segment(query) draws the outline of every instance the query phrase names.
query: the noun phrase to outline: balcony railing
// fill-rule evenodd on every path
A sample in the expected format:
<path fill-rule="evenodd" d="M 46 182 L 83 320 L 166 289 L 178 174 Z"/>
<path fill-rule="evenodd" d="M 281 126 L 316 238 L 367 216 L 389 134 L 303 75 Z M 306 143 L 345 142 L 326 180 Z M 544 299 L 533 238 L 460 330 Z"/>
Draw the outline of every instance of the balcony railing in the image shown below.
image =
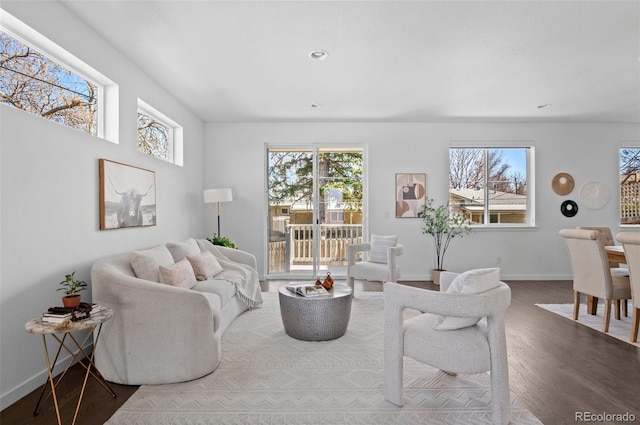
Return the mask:
<path fill-rule="evenodd" d="M 304 269 L 313 265 L 314 231 L 312 224 L 296 224 L 287 226 L 286 237 L 284 241 L 269 242 L 269 273 L 287 272 L 294 268 Z M 363 225 L 359 224 L 353 225 L 333 224 L 319 225 L 320 238 L 319 243 L 319 265 L 346 266 L 346 245 L 362 242 Z"/>

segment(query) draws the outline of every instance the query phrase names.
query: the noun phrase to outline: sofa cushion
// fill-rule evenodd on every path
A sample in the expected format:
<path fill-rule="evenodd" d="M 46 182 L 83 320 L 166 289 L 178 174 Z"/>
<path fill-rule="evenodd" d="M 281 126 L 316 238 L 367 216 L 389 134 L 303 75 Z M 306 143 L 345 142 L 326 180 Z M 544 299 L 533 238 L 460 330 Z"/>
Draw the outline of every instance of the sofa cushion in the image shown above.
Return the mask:
<path fill-rule="evenodd" d="M 174 259 L 166 246 L 162 245 L 150 249 L 138 251 L 133 251 L 130 256 L 130 260 L 133 271 L 138 278 L 155 282 L 160 282 L 159 267 L 169 265 L 174 263 Z"/>
<path fill-rule="evenodd" d="M 193 255 L 187 255 L 187 260 L 191 263 L 197 280 L 201 281 L 213 278 L 213 277 L 223 271 L 223 269 L 216 257 L 208 251 Z"/>
<path fill-rule="evenodd" d="M 456 293 L 477 295 L 499 287 L 501 285 L 500 278 L 500 268 L 485 268 L 472 270 L 462 273 L 455 277 L 448 288 L 446 293 Z M 481 318 L 466 318 L 447 316 L 439 316 L 433 326 L 437 330 L 454 330 L 474 326 Z"/>
<path fill-rule="evenodd" d="M 200 292 L 207 293 L 213 293 L 218 295 L 221 300 L 222 306 L 226 305 L 236 294 L 236 286 L 228 281 L 222 280 L 211 279 L 203 281 L 197 281 L 193 289 Z"/>
<path fill-rule="evenodd" d="M 197 254 L 201 252 L 200 248 L 198 244 L 194 238 L 189 238 L 183 242 L 179 242 L 167 243 L 166 246 L 173 258 L 174 262 L 178 262 L 184 259 L 189 255 L 193 255 Z"/>
<path fill-rule="evenodd" d="M 375 235 L 371 235 L 371 242 L 369 260 L 371 262 L 385 264 L 387 264 L 387 250 L 388 248 L 396 246 L 398 237 L 398 235 L 381 236 L 373 234 Z"/>
<path fill-rule="evenodd" d="M 192 289 L 196 283 L 196 278 L 191 264 L 186 258 L 174 264 L 160 267 L 159 266 L 161 283 L 165 283 L 174 286 L 188 289 Z"/>

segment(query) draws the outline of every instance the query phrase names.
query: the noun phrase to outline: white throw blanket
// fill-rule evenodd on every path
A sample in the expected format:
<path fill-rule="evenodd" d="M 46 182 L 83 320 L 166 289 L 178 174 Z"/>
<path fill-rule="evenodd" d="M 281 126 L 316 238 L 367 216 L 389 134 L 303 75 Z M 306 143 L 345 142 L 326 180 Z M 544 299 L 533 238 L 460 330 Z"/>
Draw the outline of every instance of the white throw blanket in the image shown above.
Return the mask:
<path fill-rule="evenodd" d="M 201 249 L 209 249 L 215 255 L 224 271 L 215 276 L 215 279 L 225 280 L 235 285 L 237 290 L 239 299 L 251 309 L 260 307 L 263 302 L 261 290 L 257 272 L 256 270 L 246 264 L 238 263 L 230 259 L 226 256 L 214 245 L 211 244 L 207 247 L 201 245 Z M 210 249 L 213 245 L 213 250 Z"/>

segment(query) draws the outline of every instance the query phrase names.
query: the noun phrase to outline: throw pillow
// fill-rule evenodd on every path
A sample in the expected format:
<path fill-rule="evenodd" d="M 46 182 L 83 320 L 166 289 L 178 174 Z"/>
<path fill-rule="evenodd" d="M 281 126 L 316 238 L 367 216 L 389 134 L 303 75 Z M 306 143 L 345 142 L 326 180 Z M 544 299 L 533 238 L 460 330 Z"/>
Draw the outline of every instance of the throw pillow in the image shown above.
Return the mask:
<path fill-rule="evenodd" d="M 483 293 L 501 286 L 500 277 L 500 268 L 486 268 L 484 269 L 477 269 L 468 271 L 458 275 L 454 279 L 447 290 L 447 293 L 473 294 L 475 295 Z M 474 326 L 481 318 L 464 318 L 448 316 L 439 316 L 432 328 L 438 330 L 454 330 Z"/>
<path fill-rule="evenodd" d="M 218 260 L 211 252 L 207 251 L 194 255 L 189 255 L 186 257 L 193 269 L 196 279 L 200 281 L 211 279 L 218 274 L 223 271 L 223 269 Z"/>
<path fill-rule="evenodd" d="M 156 247 L 146 250 L 132 252 L 130 262 L 136 277 L 155 282 L 160 282 L 159 271 L 159 266 L 169 265 L 174 263 L 173 257 L 164 244 Z"/>
<path fill-rule="evenodd" d="M 189 255 L 193 255 L 197 254 L 201 252 L 200 248 L 194 238 L 190 238 L 183 242 L 169 243 L 166 244 L 167 248 L 170 252 L 173 257 L 174 262 L 178 262 L 184 259 Z"/>
<path fill-rule="evenodd" d="M 196 283 L 196 278 L 192 267 L 190 263 L 187 259 L 184 259 L 174 264 L 166 266 L 160 266 L 159 268 L 161 279 L 161 283 L 165 283 L 174 286 L 189 289 L 193 288 Z"/>
<path fill-rule="evenodd" d="M 371 245 L 369 259 L 370 262 L 378 263 L 387 264 L 387 250 L 388 248 L 396 246 L 398 237 L 398 235 L 383 236 L 375 235 L 371 235 Z"/>

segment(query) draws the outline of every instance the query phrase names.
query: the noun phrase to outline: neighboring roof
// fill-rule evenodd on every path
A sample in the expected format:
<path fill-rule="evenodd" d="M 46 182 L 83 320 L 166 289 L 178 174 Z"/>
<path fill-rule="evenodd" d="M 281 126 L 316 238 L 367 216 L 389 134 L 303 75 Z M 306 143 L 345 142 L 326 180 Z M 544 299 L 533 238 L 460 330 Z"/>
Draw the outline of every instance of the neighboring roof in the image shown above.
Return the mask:
<path fill-rule="evenodd" d="M 492 210 L 515 211 L 521 211 L 526 210 L 526 205 L 527 199 L 525 195 L 489 190 L 489 200 Z M 457 202 L 462 201 L 461 208 L 470 211 L 482 211 L 484 208 L 484 199 L 483 201 L 484 191 L 481 189 L 469 189 L 450 189 L 450 196 L 456 199 Z"/>

